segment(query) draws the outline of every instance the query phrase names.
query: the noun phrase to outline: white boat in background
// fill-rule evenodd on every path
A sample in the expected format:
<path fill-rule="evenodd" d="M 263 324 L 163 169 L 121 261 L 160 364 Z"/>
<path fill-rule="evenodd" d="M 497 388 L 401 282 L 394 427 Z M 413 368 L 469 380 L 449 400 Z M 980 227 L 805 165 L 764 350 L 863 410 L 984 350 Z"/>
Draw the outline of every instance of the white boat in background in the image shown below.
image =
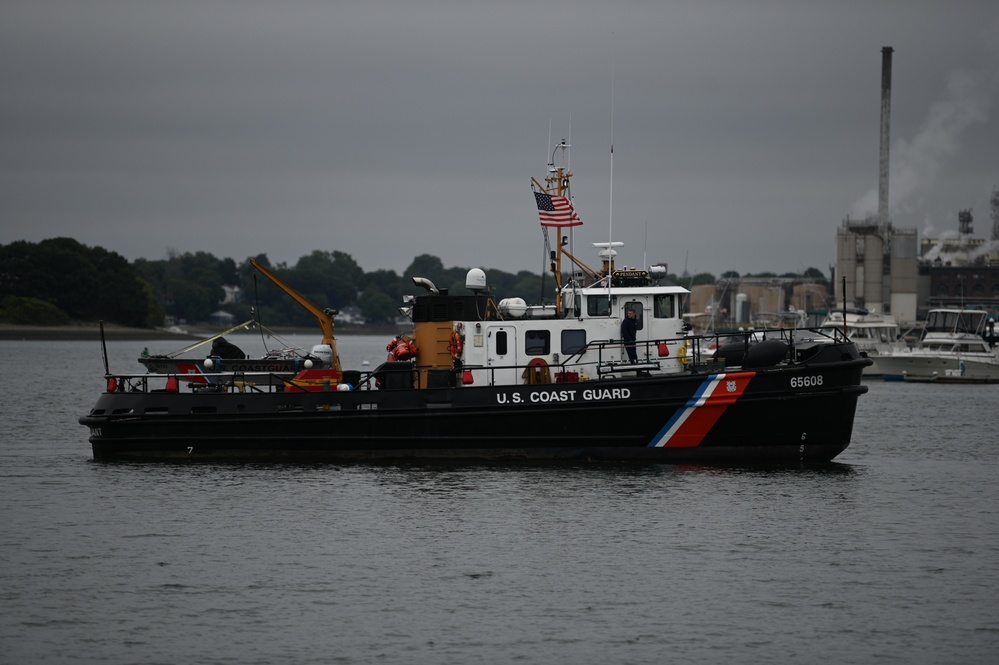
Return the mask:
<path fill-rule="evenodd" d="M 876 361 L 886 380 L 929 381 L 960 383 L 999 383 L 999 358 L 995 345 L 994 321 L 985 311 L 961 309 L 936 309 L 929 312 L 920 343 L 917 347 L 879 356 Z"/>
<path fill-rule="evenodd" d="M 848 308 L 830 312 L 822 325 L 822 329 L 834 329 L 845 333 L 857 346 L 859 350 L 867 354 L 875 363 L 864 370 L 864 377 L 868 378 L 882 376 L 884 372 L 879 364 L 879 358 L 884 355 L 905 352 L 908 347 L 900 338 L 900 330 L 897 322 L 892 316 L 871 312 L 864 308 Z"/>

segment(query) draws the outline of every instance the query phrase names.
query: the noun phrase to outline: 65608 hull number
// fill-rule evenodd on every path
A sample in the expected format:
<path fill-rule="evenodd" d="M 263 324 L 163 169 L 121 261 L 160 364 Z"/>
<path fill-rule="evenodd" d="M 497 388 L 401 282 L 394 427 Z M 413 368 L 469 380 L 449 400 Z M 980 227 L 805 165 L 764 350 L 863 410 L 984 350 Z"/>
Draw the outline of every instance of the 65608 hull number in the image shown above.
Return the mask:
<path fill-rule="evenodd" d="M 793 388 L 814 387 L 823 386 L 823 375 L 810 375 L 808 376 L 798 376 L 790 378 L 790 386 Z"/>

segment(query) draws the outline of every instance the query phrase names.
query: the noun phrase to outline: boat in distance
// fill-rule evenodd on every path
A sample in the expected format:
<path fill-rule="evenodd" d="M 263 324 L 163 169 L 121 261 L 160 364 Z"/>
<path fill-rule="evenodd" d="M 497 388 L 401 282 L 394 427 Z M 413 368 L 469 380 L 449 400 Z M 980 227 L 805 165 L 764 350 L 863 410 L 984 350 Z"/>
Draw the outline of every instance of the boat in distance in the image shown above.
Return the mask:
<path fill-rule="evenodd" d="M 899 325 L 892 316 L 870 311 L 861 307 L 845 308 L 831 311 L 822 324 L 822 329 L 841 329 L 857 345 L 859 350 L 875 362 L 864 371 L 864 378 L 883 377 L 883 372 L 878 362 L 880 356 L 893 353 L 904 352 L 907 347 L 901 339 Z"/>
<path fill-rule="evenodd" d="M 829 461 L 850 444 L 858 397 L 868 391 L 860 376 L 871 362 L 841 332 L 817 330 L 808 342 L 777 329 L 736 338 L 692 334 L 681 314 L 688 290 L 665 282 L 666 267 L 619 268 L 614 264 L 620 243 L 596 242 L 602 268 L 592 269 L 572 254 L 570 236 L 579 222 L 568 188 L 570 172 L 551 163 L 544 184 L 532 179 L 539 217 L 546 235 L 554 228 L 557 237 L 550 255 L 554 302 L 530 306 L 519 298 L 494 299 L 483 270 L 472 268 L 466 278 L 467 293 L 452 294 L 419 277 L 413 281 L 423 291 L 405 299 L 413 331 L 388 342 L 386 362 L 370 371 L 341 368 L 329 316 L 320 347 L 331 349 L 331 362 L 312 363 L 290 378 L 273 381 L 270 374 L 217 371 L 211 383 L 189 383 L 172 374 L 124 374 L 105 368 L 105 388 L 88 414 L 82 416 L 96 460 L 171 461 L 343 462 L 433 460 L 466 461 L 600 460 L 711 464 Z M 251 258 L 255 268 L 293 296 L 295 290 Z M 565 276 L 562 271 L 563 260 L 573 267 Z"/>
<path fill-rule="evenodd" d="M 986 311 L 973 309 L 943 308 L 929 311 L 919 344 L 912 349 L 903 349 L 878 357 L 877 362 L 887 381 L 933 382 L 946 383 L 999 383 L 999 354 L 996 347 L 995 322 Z"/>

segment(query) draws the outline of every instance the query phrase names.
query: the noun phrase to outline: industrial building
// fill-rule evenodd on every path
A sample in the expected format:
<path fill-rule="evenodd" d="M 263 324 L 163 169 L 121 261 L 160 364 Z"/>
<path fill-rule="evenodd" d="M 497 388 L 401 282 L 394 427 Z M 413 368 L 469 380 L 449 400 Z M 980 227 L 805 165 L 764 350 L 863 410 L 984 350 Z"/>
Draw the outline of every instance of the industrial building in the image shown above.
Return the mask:
<path fill-rule="evenodd" d="M 944 238 L 924 238 L 920 243 L 915 229 L 894 227 L 888 211 L 890 111 L 892 47 L 884 47 L 882 51 L 881 128 L 878 213 L 863 220 L 844 220 L 836 235 L 836 262 L 833 281 L 836 302 L 892 315 L 902 326 L 924 320 L 928 309 L 936 307 L 969 306 L 999 311 L 999 189 L 991 194 L 992 240 L 978 240 L 973 238 L 971 209 L 958 212 L 958 234 Z"/>
<path fill-rule="evenodd" d="M 831 287 L 824 279 L 801 277 L 722 278 L 715 284 L 693 286 L 687 314 L 694 326 L 705 329 L 733 326 L 765 326 L 786 321 L 787 315 L 820 315 L 831 307 L 861 307 L 875 313 L 890 315 L 904 328 L 918 327 L 930 308 L 967 307 L 986 309 L 999 317 L 999 189 L 992 191 L 990 200 L 992 227 L 991 240 L 973 238 L 973 215 L 970 209 L 957 212 L 958 230 L 944 233 L 938 238 L 918 238 L 917 229 L 893 226 L 889 212 L 889 154 L 892 47 L 883 47 L 882 52 L 880 153 L 877 213 L 862 219 L 844 219 L 836 234 L 836 258 Z"/>

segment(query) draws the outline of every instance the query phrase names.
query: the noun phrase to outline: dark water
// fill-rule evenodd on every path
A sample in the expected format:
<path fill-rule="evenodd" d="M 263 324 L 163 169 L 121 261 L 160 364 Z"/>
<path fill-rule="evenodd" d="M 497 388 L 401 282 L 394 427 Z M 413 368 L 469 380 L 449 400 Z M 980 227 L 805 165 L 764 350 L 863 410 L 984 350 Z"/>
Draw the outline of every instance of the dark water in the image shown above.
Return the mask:
<path fill-rule="evenodd" d="M 859 408 L 852 446 L 832 465 L 798 468 L 728 469 L 658 466 L 188 466 L 93 463 L 85 430 L 76 423 L 102 388 L 100 350 L 96 343 L 0 342 L 3 383 L 0 503 L 0 663 L 625 663 L 684 662 L 993 663 L 999 643 L 999 386 L 942 386 L 871 382 Z M 345 366 L 382 359 L 383 338 L 341 338 Z M 158 353 L 174 349 L 162 343 L 112 343 L 111 369 L 130 369 L 143 345 Z M 253 352 L 254 340 L 236 341 Z"/>

